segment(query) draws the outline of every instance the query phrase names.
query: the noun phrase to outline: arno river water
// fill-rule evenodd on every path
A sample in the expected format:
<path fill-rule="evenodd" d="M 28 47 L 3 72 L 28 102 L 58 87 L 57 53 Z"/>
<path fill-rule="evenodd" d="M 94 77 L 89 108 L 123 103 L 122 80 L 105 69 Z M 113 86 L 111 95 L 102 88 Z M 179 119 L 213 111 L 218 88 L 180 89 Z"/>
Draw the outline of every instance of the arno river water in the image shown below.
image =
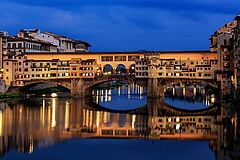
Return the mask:
<path fill-rule="evenodd" d="M 154 115 L 146 115 L 145 113 L 151 108 L 151 104 L 147 103 L 146 92 L 143 87 L 135 84 L 130 84 L 110 89 L 103 89 L 93 90 L 93 99 L 74 98 L 66 97 L 65 95 L 58 97 L 38 97 L 21 100 L 11 100 L 0 103 L 0 159 L 88 159 L 137 159 L 141 160 L 156 159 L 164 159 L 168 160 L 173 159 L 219 159 L 228 158 L 233 159 L 240 155 L 239 146 L 240 141 L 239 136 L 239 113 L 227 103 L 221 103 L 222 107 L 211 104 L 216 100 L 214 96 L 206 96 L 203 88 L 195 88 L 190 86 L 184 89 L 179 87 L 166 89 L 166 93 L 165 102 L 170 104 L 170 108 L 166 108 Z M 193 115 L 198 108 L 205 112 L 196 116 Z M 212 106 L 213 112 L 209 110 Z"/>

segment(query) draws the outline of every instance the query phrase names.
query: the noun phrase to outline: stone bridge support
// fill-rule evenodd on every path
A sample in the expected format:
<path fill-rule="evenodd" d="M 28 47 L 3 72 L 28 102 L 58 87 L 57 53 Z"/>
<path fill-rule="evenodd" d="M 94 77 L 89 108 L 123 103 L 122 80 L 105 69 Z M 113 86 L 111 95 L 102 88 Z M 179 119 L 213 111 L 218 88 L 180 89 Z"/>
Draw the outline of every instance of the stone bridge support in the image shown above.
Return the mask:
<path fill-rule="evenodd" d="M 153 99 L 159 99 L 160 104 L 161 103 L 164 103 L 164 83 L 163 85 L 162 80 L 160 81 L 159 82 L 157 78 L 150 78 L 149 80 L 148 78 L 147 94 L 148 98 Z"/>
<path fill-rule="evenodd" d="M 85 97 L 89 95 L 88 91 L 85 84 L 86 84 L 84 80 L 82 79 L 72 79 L 71 82 L 71 88 L 70 86 L 71 95 L 74 96 Z"/>
<path fill-rule="evenodd" d="M 148 78 L 147 95 L 147 106 L 149 115 L 154 116 L 158 116 L 158 111 L 160 107 L 164 105 L 164 84 L 156 78 L 150 78 L 149 80 Z"/>

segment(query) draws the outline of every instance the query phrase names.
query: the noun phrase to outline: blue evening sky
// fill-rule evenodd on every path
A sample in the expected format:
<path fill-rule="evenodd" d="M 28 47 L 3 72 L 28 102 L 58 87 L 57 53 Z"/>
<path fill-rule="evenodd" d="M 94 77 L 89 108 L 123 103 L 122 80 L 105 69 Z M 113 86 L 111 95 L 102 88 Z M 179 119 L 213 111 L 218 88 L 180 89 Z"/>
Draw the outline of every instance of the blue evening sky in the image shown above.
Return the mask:
<path fill-rule="evenodd" d="M 209 45 L 209 37 L 213 32 L 227 22 L 232 21 L 235 16 L 240 13 L 240 0 L 148 0 L 0 0 L 0 30 L 5 30 L 14 35 L 19 29 L 26 28 L 39 28 L 43 31 L 49 31 L 54 32 L 75 38 L 84 40 L 92 44 L 92 51 L 126 51 L 149 50 L 197 50 L 208 49 Z"/>

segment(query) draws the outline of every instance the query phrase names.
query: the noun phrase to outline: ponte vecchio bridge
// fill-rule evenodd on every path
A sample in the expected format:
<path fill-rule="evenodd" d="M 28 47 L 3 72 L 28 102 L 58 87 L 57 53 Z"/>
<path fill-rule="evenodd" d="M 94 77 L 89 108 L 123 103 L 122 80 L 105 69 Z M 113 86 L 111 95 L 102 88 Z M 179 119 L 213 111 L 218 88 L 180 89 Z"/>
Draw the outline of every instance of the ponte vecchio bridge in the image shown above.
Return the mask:
<path fill-rule="evenodd" d="M 216 52 L 202 51 L 175 51 L 173 52 L 117 52 L 91 53 L 28 53 L 19 55 L 15 57 L 6 57 L 4 61 L 4 67 L 8 69 L 4 73 L 4 80 L 6 81 L 6 85 L 10 86 L 25 87 L 30 85 L 49 82 L 66 87 L 71 91 L 72 95 L 87 96 L 91 93 L 92 87 L 98 84 L 115 80 L 140 81 L 145 82 L 148 92 L 148 97 L 156 98 L 160 98 L 160 102 L 163 102 L 164 92 L 164 87 L 178 83 L 205 83 L 215 87 L 219 87 L 216 78 L 215 72 L 218 66 L 218 56 Z"/>

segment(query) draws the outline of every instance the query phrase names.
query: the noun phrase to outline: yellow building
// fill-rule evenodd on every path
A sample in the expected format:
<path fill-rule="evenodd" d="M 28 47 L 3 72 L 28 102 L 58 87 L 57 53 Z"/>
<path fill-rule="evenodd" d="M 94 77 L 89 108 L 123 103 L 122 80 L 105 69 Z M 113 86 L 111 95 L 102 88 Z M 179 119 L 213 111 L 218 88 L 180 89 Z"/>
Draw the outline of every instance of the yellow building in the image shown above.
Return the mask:
<path fill-rule="evenodd" d="M 101 53 L 34 53 L 20 54 L 16 56 L 6 56 L 4 62 L 4 68 L 7 68 L 4 72 L 4 80 L 6 81 L 6 85 L 23 86 L 25 81 L 43 80 L 50 79 L 82 78 L 92 78 L 104 74 L 105 68 L 108 65 L 112 67 L 112 71 L 107 73 L 120 74 L 117 70 L 118 66 L 124 66 L 126 70 L 125 74 L 135 73 L 136 78 L 163 78 L 167 77 L 176 78 L 196 78 L 213 79 L 215 75 L 214 72 L 217 68 L 217 60 L 218 56 L 216 52 L 202 51 L 186 51 L 184 52 L 156 52 L 152 53 L 134 52 L 121 52 L 117 53 L 113 52 Z"/>
<path fill-rule="evenodd" d="M 139 78 L 182 78 L 205 79 L 212 79 L 216 78 L 214 73 L 217 69 L 217 63 L 218 55 L 216 52 L 202 51 L 187 51 L 183 52 L 179 51 L 180 52 L 168 52 L 152 53 L 146 54 L 145 59 L 136 62 L 136 77 Z M 148 72 L 148 74 L 146 74 L 146 69 Z"/>

